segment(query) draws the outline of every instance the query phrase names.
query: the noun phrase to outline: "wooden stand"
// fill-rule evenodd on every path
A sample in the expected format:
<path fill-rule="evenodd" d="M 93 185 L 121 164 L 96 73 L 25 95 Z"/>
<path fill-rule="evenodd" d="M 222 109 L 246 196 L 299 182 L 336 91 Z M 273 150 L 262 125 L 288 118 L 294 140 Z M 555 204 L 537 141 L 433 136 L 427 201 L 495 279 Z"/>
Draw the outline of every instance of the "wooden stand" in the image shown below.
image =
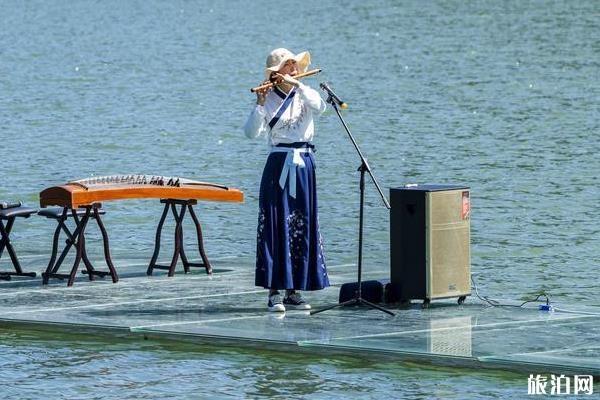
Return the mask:
<path fill-rule="evenodd" d="M 17 217 L 28 218 L 37 212 L 36 209 L 25 207 L 13 207 L 15 208 L 4 209 L 0 210 L 0 259 L 5 249 L 6 249 L 12 262 L 15 272 L 0 272 L 0 279 L 5 280 L 10 280 L 12 276 L 21 276 L 36 277 L 36 272 L 23 272 L 15 251 L 10 240 L 10 235 L 14 222 Z M 7 221 L 6 227 L 3 222 L 3 221 L 5 218 Z"/>
<path fill-rule="evenodd" d="M 110 275 L 114 284 L 118 281 L 118 276 L 111 259 L 109 247 L 108 236 L 100 217 L 100 212 L 101 204 L 96 203 L 91 205 L 84 206 L 80 207 L 86 211 L 64 207 L 61 213 L 57 213 L 52 210 L 42 210 L 39 214 L 50 218 L 55 219 L 59 222 L 54 234 L 52 253 L 47 269 L 42 275 L 43 279 L 43 284 L 47 284 L 50 278 L 68 279 L 67 286 L 72 286 L 75 279 L 79 264 L 83 260 L 90 282 L 96 276 L 104 277 Z M 90 218 L 94 218 L 102 234 L 105 259 L 109 272 L 95 270 L 88 258 L 85 246 L 85 230 Z M 61 274 L 57 272 L 72 246 L 76 247 L 76 254 L 74 263 L 69 274 Z M 67 235 L 66 245 L 57 261 L 55 262 L 58 250 L 58 241 L 61 230 Z M 76 228 L 72 233 L 65 223 L 69 216 L 69 211 L 76 225 Z"/>
<path fill-rule="evenodd" d="M 190 272 L 190 267 L 201 267 L 205 268 L 207 274 L 212 274 L 212 268 L 205 253 L 203 243 L 201 226 L 192 206 L 197 204 L 197 200 L 160 199 L 160 202 L 165 204 L 161 218 L 157 228 L 154 252 L 147 271 L 147 275 L 152 275 L 154 269 L 159 269 L 168 270 L 168 276 L 174 276 L 175 269 L 179 256 L 181 256 L 185 273 Z M 162 228 L 170 208 L 176 223 L 175 231 L 174 252 L 170 265 L 160 265 L 156 263 L 160 250 L 160 243 Z M 189 262 L 185 253 L 183 239 L 183 220 L 187 209 L 191 215 L 196 228 L 199 252 L 203 262 L 201 263 L 193 263 Z M 177 205 L 181 206 L 178 212 Z"/>

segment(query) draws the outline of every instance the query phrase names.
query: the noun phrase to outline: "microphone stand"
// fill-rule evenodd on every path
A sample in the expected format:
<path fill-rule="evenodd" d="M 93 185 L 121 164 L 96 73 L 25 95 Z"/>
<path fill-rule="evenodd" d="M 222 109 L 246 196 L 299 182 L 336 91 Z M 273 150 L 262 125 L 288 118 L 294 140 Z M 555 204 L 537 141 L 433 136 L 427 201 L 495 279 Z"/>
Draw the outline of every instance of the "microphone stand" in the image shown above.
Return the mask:
<path fill-rule="evenodd" d="M 361 160 L 361 164 L 358 169 L 360 172 L 360 198 L 358 252 L 358 289 L 355 293 L 355 297 L 349 300 L 319 309 L 310 311 L 310 315 L 312 315 L 335 308 L 350 305 L 366 305 L 372 308 L 377 309 L 390 315 L 394 316 L 394 313 L 378 305 L 372 303 L 362 298 L 362 257 L 363 235 L 364 202 L 365 190 L 365 173 L 368 172 L 374 184 L 378 191 L 385 206 L 389 210 L 391 206 L 383 193 L 367 161 L 350 131 L 341 114 L 338 108 L 338 104 L 339 98 L 333 96 L 331 91 L 327 90 L 328 96 L 326 102 L 332 105 L 343 126 L 356 150 Z"/>

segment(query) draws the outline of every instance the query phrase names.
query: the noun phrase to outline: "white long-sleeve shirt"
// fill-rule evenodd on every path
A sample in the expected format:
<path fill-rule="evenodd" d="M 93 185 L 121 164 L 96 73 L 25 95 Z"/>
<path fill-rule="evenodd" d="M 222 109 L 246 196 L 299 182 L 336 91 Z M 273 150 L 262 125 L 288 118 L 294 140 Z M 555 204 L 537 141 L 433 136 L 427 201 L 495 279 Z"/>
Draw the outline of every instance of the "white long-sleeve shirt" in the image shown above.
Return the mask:
<path fill-rule="evenodd" d="M 264 106 L 258 104 L 248 117 L 244 127 L 245 135 L 249 138 L 255 138 L 261 136 L 267 136 L 268 144 L 275 145 L 282 143 L 305 142 L 311 142 L 314 136 L 314 129 L 313 114 L 319 115 L 325 110 L 326 105 L 318 92 L 304 84 L 300 83 L 297 92 L 287 110 L 282 114 L 280 119 L 271 130 L 269 123 L 278 110 L 287 95 L 276 88 L 267 94 Z"/>

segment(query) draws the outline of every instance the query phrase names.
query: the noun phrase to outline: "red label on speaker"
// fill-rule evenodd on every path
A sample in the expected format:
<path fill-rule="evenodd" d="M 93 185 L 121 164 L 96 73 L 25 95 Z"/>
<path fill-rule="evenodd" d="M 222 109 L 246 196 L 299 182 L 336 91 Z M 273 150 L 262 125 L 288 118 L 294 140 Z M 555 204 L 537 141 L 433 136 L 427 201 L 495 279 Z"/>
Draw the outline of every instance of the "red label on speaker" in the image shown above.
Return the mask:
<path fill-rule="evenodd" d="M 462 194 L 462 210 L 461 215 L 463 220 L 468 219 L 470 216 L 470 209 L 471 211 L 470 202 L 470 195 L 468 191 L 463 191 Z"/>

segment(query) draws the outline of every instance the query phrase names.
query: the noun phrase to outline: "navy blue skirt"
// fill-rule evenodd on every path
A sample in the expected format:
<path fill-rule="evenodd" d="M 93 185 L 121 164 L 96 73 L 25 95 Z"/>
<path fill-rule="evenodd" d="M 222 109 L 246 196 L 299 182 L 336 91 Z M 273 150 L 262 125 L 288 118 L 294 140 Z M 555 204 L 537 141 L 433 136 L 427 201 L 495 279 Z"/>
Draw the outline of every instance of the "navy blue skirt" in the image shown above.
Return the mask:
<path fill-rule="evenodd" d="M 306 291 L 324 289 L 329 283 L 323 252 L 323 242 L 319 228 L 314 155 L 310 153 L 300 154 L 306 167 L 296 167 L 296 198 L 290 195 L 289 178 L 282 190 L 279 181 L 287 154 L 286 152 L 270 153 L 263 172 L 260 189 L 255 284 L 264 288 L 281 290 L 290 289 Z"/>

